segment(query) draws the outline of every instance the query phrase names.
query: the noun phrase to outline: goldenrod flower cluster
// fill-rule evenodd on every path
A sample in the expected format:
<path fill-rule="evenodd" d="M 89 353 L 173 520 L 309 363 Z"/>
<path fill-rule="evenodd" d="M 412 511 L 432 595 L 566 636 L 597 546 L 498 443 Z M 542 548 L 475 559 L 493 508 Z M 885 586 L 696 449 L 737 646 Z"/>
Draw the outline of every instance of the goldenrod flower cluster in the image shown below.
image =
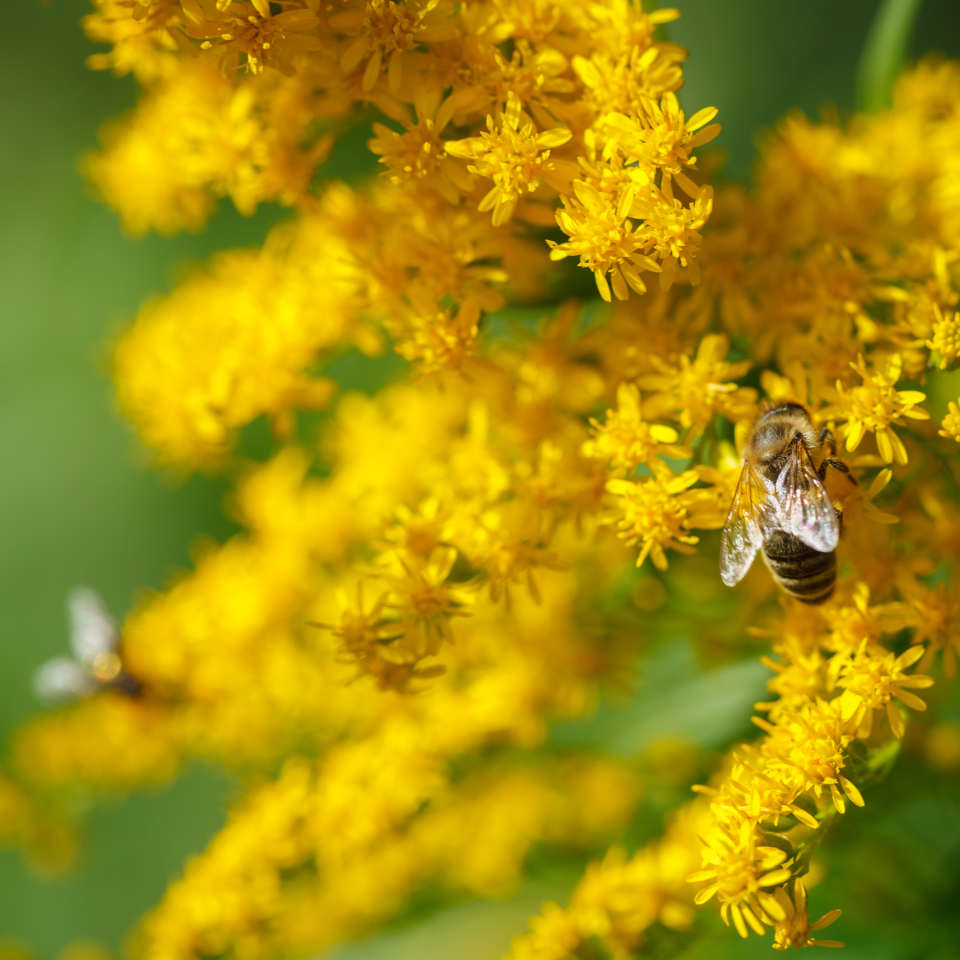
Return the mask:
<path fill-rule="evenodd" d="M 852 473 L 827 472 L 828 490 L 844 516 L 837 593 L 821 608 L 781 601 L 761 564 L 738 589 L 745 622 L 770 641 L 771 701 L 757 705 L 760 739 L 736 746 L 695 800 L 674 814 L 663 837 L 630 856 L 618 846 L 587 870 L 565 908 L 549 905 L 513 947 L 513 960 L 563 960 L 594 939 L 619 958 L 639 952 L 650 936 L 693 929 L 697 905 L 712 901 L 741 936 L 773 930 L 775 948 L 839 944 L 815 936 L 840 910 L 811 923 L 803 877 L 832 820 L 870 802 L 869 780 L 891 760 L 938 657 L 951 675 L 960 649 L 960 619 L 949 587 L 960 536 L 955 470 L 959 418 L 952 403 L 938 438 L 925 383 L 955 361 L 960 240 L 960 65 L 926 62 L 901 79 L 893 109 L 840 126 L 791 117 L 765 142 L 753 193 L 731 186 L 714 195 L 696 170 L 695 151 L 718 133 L 712 107 L 686 118 L 676 99 L 685 53 L 655 32 L 678 14 L 619 0 L 283 2 L 99 0 L 86 29 L 113 47 L 92 66 L 134 73 L 145 88 L 139 108 L 108 131 L 86 170 L 131 231 L 199 229 L 219 196 L 247 211 L 268 200 L 296 207 L 259 249 L 223 252 L 142 311 L 114 348 L 117 401 L 162 466 L 227 472 L 242 533 L 198 553 L 194 569 L 132 611 L 123 626 L 122 661 L 139 692 L 107 689 L 23 727 L 14 738 L 9 803 L 0 792 L 2 836 L 22 844 L 30 797 L 135 788 L 173 777 L 190 758 L 203 757 L 243 773 L 247 786 L 221 831 L 140 925 L 132 950 L 148 960 L 305 955 L 368 931 L 397 914 L 426 886 L 484 897 L 511 889 L 535 844 L 593 852 L 625 830 L 641 793 L 635 764 L 550 746 L 550 721 L 588 713 L 607 689 L 625 681 L 655 623 L 625 602 L 643 565 L 660 578 L 676 553 L 716 555 L 717 539 L 739 476 L 738 449 L 766 401 L 804 403 L 817 426 L 835 430 Z M 350 126 L 368 122 L 384 176 L 363 187 L 323 182 L 323 161 Z M 352 349 L 373 357 L 391 345 L 411 371 L 372 395 L 339 391 L 328 364 Z M 592 272 L 600 301 L 555 303 L 549 292 L 570 256 Z M 261 417 L 272 425 L 276 449 L 256 464 L 235 453 L 242 430 Z M 501 335 L 505 305 L 547 300 L 532 325 Z M 304 415 L 319 413 L 317 437 L 301 430 Z"/>
<path fill-rule="evenodd" d="M 114 44 L 111 53 L 94 56 L 92 66 L 134 72 L 146 87 L 138 110 L 105 132 L 103 149 L 87 158 L 87 173 L 133 233 L 201 228 L 218 196 L 229 196 L 244 214 L 266 200 L 297 206 L 297 219 L 274 234 L 261 252 L 229 255 L 185 284 L 172 299 L 147 307 L 117 356 L 122 404 L 163 459 L 193 467 L 217 456 L 236 428 L 263 414 L 284 423 L 293 410 L 323 406 L 329 392 L 314 370 L 349 345 L 378 353 L 386 330 L 399 352 L 425 372 L 458 369 L 476 352 L 483 315 L 505 304 L 505 294 L 535 296 L 543 287 L 548 248 L 536 234 L 558 223 L 570 240 L 551 244 L 553 257 L 578 256 L 607 300 L 646 289 L 640 273 L 655 271 L 666 289 L 679 269 L 696 279 L 700 230 L 711 213 L 711 189 L 694 183 L 695 148 L 717 135 L 711 107 L 686 120 L 673 92 L 682 84 L 683 49 L 654 38 L 656 27 L 677 17 L 676 10 L 645 12 L 630 2 L 512 2 L 458 5 L 434 0 L 372 0 L 327 7 L 311 2 L 283 4 L 162 0 L 146 5 L 106 0 L 85 22 L 91 37 Z M 334 183 L 315 194 L 312 187 L 338 137 L 365 117 L 378 116 L 369 145 L 384 166 L 384 181 L 361 194 Z M 169 388 L 168 399 L 155 395 L 154 383 Z"/>

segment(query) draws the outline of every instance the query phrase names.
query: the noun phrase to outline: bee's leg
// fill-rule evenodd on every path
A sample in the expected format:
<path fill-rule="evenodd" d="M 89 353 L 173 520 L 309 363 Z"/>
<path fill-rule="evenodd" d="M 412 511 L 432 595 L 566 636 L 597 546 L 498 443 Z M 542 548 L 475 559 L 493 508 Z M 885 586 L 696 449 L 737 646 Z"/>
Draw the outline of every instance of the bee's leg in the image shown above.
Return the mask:
<path fill-rule="evenodd" d="M 837 458 L 837 444 L 833 434 L 828 427 L 824 427 L 818 437 L 819 444 L 826 449 L 826 454 L 818 469 L 818 475 L 822 483 L 825 479 L 826 470 L 829 465 L 845 475 L 856 485 L 856 478 L 850 473 L 847 465 Z"/>

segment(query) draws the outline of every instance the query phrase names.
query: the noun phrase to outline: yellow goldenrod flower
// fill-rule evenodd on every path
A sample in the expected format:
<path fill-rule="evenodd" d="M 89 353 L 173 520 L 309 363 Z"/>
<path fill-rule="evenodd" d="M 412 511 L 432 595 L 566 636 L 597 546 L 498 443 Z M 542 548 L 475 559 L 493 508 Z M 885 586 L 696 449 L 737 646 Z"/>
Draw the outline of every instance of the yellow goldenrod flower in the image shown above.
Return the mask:
<path fill-rule="evenodd" d="M 608 410 L 603 424 L 591 418 L 595 437 L 583 446 L 582 451 L 585 456 L 606 461 L 617 467 L 632 471 L 641 463 L 650 467 L 657 457 L 681 460 L 693 455 L 691 450 L 678 444 L 678 433 L 672 428 L 664 425 L 645 422 L 642 417 L 642 409 L 639 389 L 633 384 L 623 383 L 617 389 L 618 410 Z"/>
<path fill-rule="evenodd" d="M 670 548 L 682 553 L 694 553 L 692 546 L 700 541 L 688 531 L 695 529 L 720 529 L 725 519 L 725 512 L 710 489 L 690 489 L 701 479 L 697 471 L 689 470 L 675 477 L 665 465 L 654 477 L 636 482 L 616 479 L 608 481 L 606 488 L 614 497 L 615 522 L 618 528 L 617 536 L 625 541 L 628 546 L 642 545 L 635 565 L 640 567 L 649 554 L 658 569 L 666 569 L 668 564 L 664 550 Z"/>
<path fill-rule="evenodd" d="M 784 951 L 791 947 L 798 949 L 811 946 L 831 947 L 838 948 L 845 946 L 842 942 L 831 940 L 822 940 L 811 937 L 812 933 L 828 927 L 838 919 L 841 914 L 839 909 L 831 910 L 814 923 L 810 923 L 807 907 L 807 894 L 802 881 L 798 879 L 794 884 L 792 895 L 781 889 L 776 892 L 776 898 L 783 914 L 782 919 L 778 920 L 774 929 L 774 949 Z"/>
<path fill-rule="evenodd" d="M 792 878 L 792 871 L 782 865 L 788 856 L 780 847 L 758 845 L 755 825 L 749 820 L 744 820 L 730 829 L 715 827 L 704 839 L 707 845 L 703 852 L 704 863 L 707 868 L 693 873 L 687 877 L 688 882 L 713 881 L 697 893 L 695 902 L 700 905 L 717 895 L 721 905 L 721 917 L 728 926 L 731 919 L 741 937 L 748 937 L 748 926 L 761 936 L 765 933 L 763 922 L 772 923 L 771 916 L 778 919 L 781 914 L 771 888 L 777 888 Z"/>
<path fill-rule="evenodd" d="M 645 942 L 645 931 L 658 922 L 669 930 L 681 931 L 688 928 L 694 920 L 690 894 L 685 879 L 697 861 L 698 833 L 708 822 L 703 802 L 685 805 L 671 820 L 664 836 L 627 859 L 622 849 L 614 847 L 601 861 L 591 865 L 573 893 L 566 909 L 547 902 L 541 914 L 531 920 L 531 932 L 514 940 L 507 960 L 538 960 L 571 956 L 582 945 L 595 937 L 614 955 L 629 955 Z"/>
<path fill-rule="evenodd" d="M 210 64 L 200 60 L 190 62 L 152 88 L 132 116 L 107 127 L 103 134 L 103 148 L 85 158 L 85 170 L 105 201 L 118 208 L 125 228 L 136 235 L 153 229 L 165 234 L 201 228 L 213 209 L 213 197 L 229 196 L 242 213 L 252 214 L 259 203 L 275 199 L 290 205 L 305 194 L 317 165 L 325 158 L 333 144 L 331 137 L 307 138 L 309 119 L 298 106 L 304 90 L 283 91 L 275 73 L 233 84 Z M 297 77 L 290 82 L 299 85 L 306 82 Z"/>
<path fill-rule="evenodd" d="M 926 398 L 920 391 L 896 391 L 895 384 L 901 378 L 902 358 L 898 355 L 890 358 L 884 371 L 871 374 L 861 354 L 856 364 L 850 364 L 863 378 L 863 385 L 846 391 L 839 380 L 836 388 L 840 394 L 840 418 L 846 420 L 846 449 L 851 451 L 857 448 L 865 432 L 869 430 L 875 434 L 879 452 L 885 462 L 907 463 L 907 452 L 898 436 L 888 427 L 892 423 L 904 425 L 903 417 L 920 420 L 929 418 L 929 413 L 915 405 Z"/>
<path fill-rule="evenodd" d="M 870 605 L 870 587 L 863 581 L 853 585 L 852 595 L 832 610 L 829 623 L 829 639 L 824 640 L 823 646 L 841 653 L 855 651 L 865 638 L 870 645 L 880 645 L 882 635 L 895 633 L 915 623 L 909 605 L 902 602 L 890 602 Z M 843 661 L 842 657 L 832 661 L 832 680 L 836 679 L 836 671 Z"/>
<path fill-rule="evenodd" d="M 793 711 L 785 711 L 775 724 L 755 717 L 754 722 L 769 734 L 761 749 L 769 757 L 766 770 L 786 784 L 792 785 L 800 792 L 810 791 L 818 801 L 825 786 L 838 813 L 845 813 L 845 802 L 838 788 L 856 805 L 863 806 L 863 799 L 857 787 L 839 772 L 844 766 L 847 747 L 855 738 L 855 726 L 841 708 L 839 698 L 828 702 L 818 697 L 803 704 Z"/>
<path fill-rule="evenodd" d="M 846 690 L 841 699 L 844 716 L 855 718 L 859 736 L 865 740 L 871 733 L 873 711 L 884 708 L 894 735 L 901 739 L 905 731 L 903 718 L 891 698 L 896 698 L 910 708 L 926 711 L 926 703 L 909 690 L 930 687 L 934 682 L 931 677 L 916 674 L 906 675 L 903 671 L 921 658 L 924 652 L 922 647 L 916 645 L 897 658 L 892 652 L 879 657 L 869 649 L 865 639 L 853 654 L 841 661 L 838 684 Z"/>
<path fill-rule="evenodd" d="M 939 649 L 943 651 L 943 669 L 946 677 L 951 680 L 956 676 L 957 659 L 960 648 L 960 603 L 955 602 L 948 592 L 946 583 L 942 581 L 933 589 L 924 586 L 912 577 L 904 577 L 898 585 L 899 590 L 914 611 L 917 625 L 911 641 L 913 645 L 926 644 L 926 649 L 916 668 L 923 673 L 928 669 Z"/>
<path fill-rule="evenodd" d="M 285 266 L 268 255 L 236 253 L 223 256 L 210 272 L 197 273 L 169 299 L 144 306 L 134 326 L 119 343 L 114 358 L 120 404 L 139 425 L 145 441 L 158 452 L 161 462 L 209 465 L 217 460 L 230 445 L 232 431 L 259 415 L 279 414 L 291 406 L 322 410 L 334 395 L 334 383 L 304 374 L 320 346 L 334 346 L 346 332 L 345 305 L 349 303 L 352 280 L 338 286 L 329 274 L 324 288 L 286 288 L 286 303 L 273 297 Z M 311 325 L 289 302 L 298 295 L 326 302 L 325 324 Z"/>
<path fill-rule="evenodd" d="M 892 470 L 886 468 L 878 473 L 867 490 L 862 493 L 862 503 L 865 515 L 873 521 L 886 524 L 899 523 L 899 517 L 880 510 L 871 502 L 889 483 L 892 478 Z"/>
<path fill-rule="evenodd" d="M 935 316 L 935 320 L 932 327 L 932 338 L 926 342 L 926 346 L 931 350 L 939 354 L 940 360 L 939 369 L 944 370 L 960 357 L 960 314 L 956 311 L 941 311 L 939 305 L 934 304 L 933 308 Z"/>
<path fill-rule="evenodd" d="M 682 77 L 679 61 L 679 51 L 662 45 L 646 47 L 635 45 L 626 54 L 616 57 L 603 50 L 593 53 L 589 59 L 579 55 L 572 58 L 571 65 L 585 87 L 584 100 L 600 117 L 609 112 L 632 116 L 642 113 L 650 103 L 662 98 L 666 92 L 676 89 Z M 652 15 L 664 11 L 653 11 Z"/>
<path fill-rule="evenodd" d="M 467 167 L 471 173 L 492 179 L 495 185 L 482 199 L 478 208 L 479 212 L 493 211 L 492 224 L 498 227 L 512 218 L 518 199 L 525 194 L 536 190 L 542 180 L 559 192 L 567 192 L 575 169 L 569 162 L 550 159 L 551 149 L 567 143 L 572 137 L 571 130 L 556 127 L 538 134 L 532 122 L 521 125 L 522 102 L 511 92 L 497 124 L 492 116 L 487 116 L 487 130 L 478 137 L 445 142 L 446 153 L 474 161 Z"/>
<path fill-rule="evenodd" d="M 422 88 L 418 91 L 415 101 L 418 123 L 403 122 L 407 132 L 400 134 L 379 123 L 374 123 L 372 127 L 375 137 L 368 142 L 369 149 L 380 157 L 380 162 L 387 166 L 385 173 L 396 185 L 407 179 L 431 178 L 431 182 L 449 202 L 458 203 L 461 194 L 469 194 L 473 186 L 472 176 L 455 161 L 445 156 L 446 142 L 441 138 L 441 134 L 456 112 L 469 106 L 469 101 L 476 98 L 476 92 L 469 89 L 448 97 L 441 104 L 439 93 Z"/>
<path fill-rule="evenodd" d="M 111 69 L 118 77 L 132 72 L 139 82 L 149 84 L 177 72 L 179 62 L 176 35 L 181 9 L 177 0 L 158 0 L 137 5 L 131 16 L 131 4 L 125 0 L 94 0 L 96 12 L 85 16 L 82 21 L 85 32 L 94 41 L 112 44 L 111 52 L 94 54 L 87 58 L 88 67 L 99 70 Z"/>
<path fill-rule="evenodd" d="M 652 363 L 658 370 L 657 374 L 644 376 L 638 381 L 641 388 L 656 391 L 646 404 L 650 416 L 661 416 L 669 412 L 677 416 L 682 426 L 691 428 L 686 440 L 691 444 L 718 412 L 731 420 L 742 421 L 750 418 L 754 413 L 757 395 L 754 389 L 739 387 L 731 381 L 744 375 L 751 365 L 750 361 L 728 362 L 727 357 L 729 350 L 729 338 L 723 334 L 710 334 L 703 338 L 693 358 L 685 354 L 679 357 L 679 363 L 671 363 L 662 358 L 652 357 Z"/>
<path fill-rule="evenodd" d="M 644 238 L 635 230 L 634 226 L 618 208 L 616 198 L 601 192 L 587 182 L 575 181 L 574 186 L 575 197 L 562 196 L 563 208 L 557 212 L 557 223 L 570 239 L 559 245 L 551 241 L 551 259 L 558 260 L 570 256 L 580 256 L 580 265 L 593 271 L 600 295 L 609 302 L 611 285 L 618 300 L 628 299 L 628 285 L 641 294 L 647 290 L 639 274 L 642 270 L 660 271 L 661 266 L 644 252 Z"/>
<path fill-rule="evenodd" d="M 366 0 L 362 10 L 353 9 L 334 14 L 327 22 L 332 29 L 353 35 L 358 34 L 349 44 L 340 56 L 339 67 L 347 76 L 366 60 L 361 82 L 362 89 L 366 94 L 375 88 L 380 78 L 384 62 L 387 58 L 388 87 L 392 93 L 399 91 L 403 78 L 404 54 L 414 50 L 418 43 L 429 43 L 453 39 L 457 32 L 451 20 L 452 4 L 443 0 L 419 0 L 413 3 L 398 3 L 393 0 Z"/>
<path fill-rule="evenodd" d="M 683 171 L 685 167 L 693 167 L 697 160 L 689 154 L 691 150 L 714 139 L 720 132 L 720 124 L 706 125 L 718 114 L 716 108 L 703 108 L 687 121 L 673 92 L 665 94 L 659 105 L 651 103 L 636 119 L 617 113 L 608 113 L 602 120 L 603 128 L 611 143 L 615 144 L 629 162 L 638 164 L 638 176 L 634 183 L 652 183 L 656 172 L 662 170 L 665 190 L 667 179 L 673 179 L 690 198 L 696 198 L 700 188 L 691 181 Z"/>
<path fill-rule="evenodd" d="M 255 75 L 271 66 L 289 77 L 297 73 L 295 62 L 301 53 L 320 50 L 323 44 L 313 33 L 321 21 L 310 8 L 292 8 L 273 15 L 268 0 L 253 0 L 249 3 L 235 0 L 223 5 L 206 0 L 179 0 L 187 21 L 186 33 L 193 38 L 202 40 L 201 47 L 219 60 L 224 73 L 229 77 L 241 66 Z"/>
<path fill-rule="evenodd" d="M 957 402 L 951 401 L 948 404 L 948 412 L 941 424 L 941 428 L 938 432 L 940 436 L 960 442 L 960 409 Z"/>
<path fill-rule="evenodd" d="M 464 608 L 469 602 L 468 590 L 452 586 L 447 580 L 457 556 L 457 551 L 450 547 L 436 547 L 427 558 L 415 560 L 411 558 L 396 558 L 401 570 L 388 576 L 392 585 L 391 602 L 387 605 L 398 617 L 402 633 L 402 641 L 385 644 L 381 656 L 388 661 L 403 663 L 406 659 L 419 660 L 437 653 L 442 642 L 452 640 L 453 636 L 449 621 L 451 617 L 468 615 Z"/>

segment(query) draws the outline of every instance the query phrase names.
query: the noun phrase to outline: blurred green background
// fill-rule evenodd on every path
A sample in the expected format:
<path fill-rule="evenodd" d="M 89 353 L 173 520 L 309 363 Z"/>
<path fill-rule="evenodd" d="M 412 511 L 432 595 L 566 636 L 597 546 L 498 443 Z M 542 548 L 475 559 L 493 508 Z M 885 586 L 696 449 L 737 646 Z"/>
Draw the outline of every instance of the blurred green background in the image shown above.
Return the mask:
<path fill-rule="evenodd" d="M 136 101 L 133 81 L 90 72 L 83 62 L 92 49 L 81 33 L 82 0 L 56 0 L 46 9 L 34 0 L 6 0 L 0 12 L 5 37 L 0 108 L 0 459 L 0 631 L 0 725 L 4 737 L 36 708 L 29 679 L 37 664 L 67 647 L 64 595 L 73 584 L 90 584 L 121 614 L 143 586 L 162 587 L 173 571 L 189 564 L 189 547 L 199 536 L 226 537 L 232 528 L 219 511 L 224 486 L 200 477 L 178 486 L 141 468 L 131 435 L 112 412 L 104 346 L 144 298 L 165 291 L 185 265 L 224 247 L 255 244 L 285 212 L 271 207 L 245 220 L 227 204 L 201 236 L 125 238 L 113 213 L 92 200 L 76 169 L 77 158 L 96 143 L 97 128 Z M 956 779 L 934 776 L 919 757 L 909 753 L 866 811 L 847 817 L 827 846 L 828 879 L 813 895 L 824 910 L 842 902 L 847 913 L 837 928 L 851 958 L 957 957 L 960 950 L 960 793 Z M 683 100 L 694 107 L 719 106 L 729 176 L 748 176 L 755 132 L 797 106 L 814 115 L 824 101 L 851 109 L 857 59 L 877 1 L 687 0 L 669 35 L 691 51 Z M 48 958 L 76 939 L 97 939 L 116 951 L 139 914 L 156 901 L 187 856 L 201 849 L 220 823 L 232 784 L 218 771 L 196 767 L 169 789 L 106 803 L 93 812 L 79 865 L 66 877 L 47 882 L 34 877 L 11 851 L 0 851 L 0 936 L 20 939 Z M 654 738 L 677 734 L 706 749 L 720 749 L 740 733 L 765 676 L 752 661 L 690 679 L 690 669 L 677 669 L 690 649 L 679 642 L 660 649 L 633 701 L 556 732 L 561 741 L 594 745 L 630 756 Z M 463 905 L 337 952 L 338 960 L 432 959 L 493 960 L 545 896 L 563 897 L 573 876 L 530 885 L 511 901 Z M 933 50 L 960 55 L 960 14 L 955 0 L 928 0 L 920 13 L 911 55 Z M 768 956 L 769 943 L 727 935 L 692 946 L 687 958 Z M 691 724 L 690 706 L 706 703 L 708 712 Z M 946 713 L 960 721 L 956 696 Z"/>

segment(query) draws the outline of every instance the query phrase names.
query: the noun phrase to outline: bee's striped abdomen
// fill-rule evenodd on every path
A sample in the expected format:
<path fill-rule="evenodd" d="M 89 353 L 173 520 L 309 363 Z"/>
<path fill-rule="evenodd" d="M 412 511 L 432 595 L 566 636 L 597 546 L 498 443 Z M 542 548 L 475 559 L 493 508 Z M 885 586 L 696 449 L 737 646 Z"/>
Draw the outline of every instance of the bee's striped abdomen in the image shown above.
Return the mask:
<path fill-rule="evenodd" d="M 833 593 L 836 577 L 836 557 L 834 551 L 824 553 L 814 550 L 791 534 L 778 530 L 763 543 L 762 551 L 766 563 L 778 584 L 791 596 L 802 602 L 813 604 L 824 603 Z"/>

